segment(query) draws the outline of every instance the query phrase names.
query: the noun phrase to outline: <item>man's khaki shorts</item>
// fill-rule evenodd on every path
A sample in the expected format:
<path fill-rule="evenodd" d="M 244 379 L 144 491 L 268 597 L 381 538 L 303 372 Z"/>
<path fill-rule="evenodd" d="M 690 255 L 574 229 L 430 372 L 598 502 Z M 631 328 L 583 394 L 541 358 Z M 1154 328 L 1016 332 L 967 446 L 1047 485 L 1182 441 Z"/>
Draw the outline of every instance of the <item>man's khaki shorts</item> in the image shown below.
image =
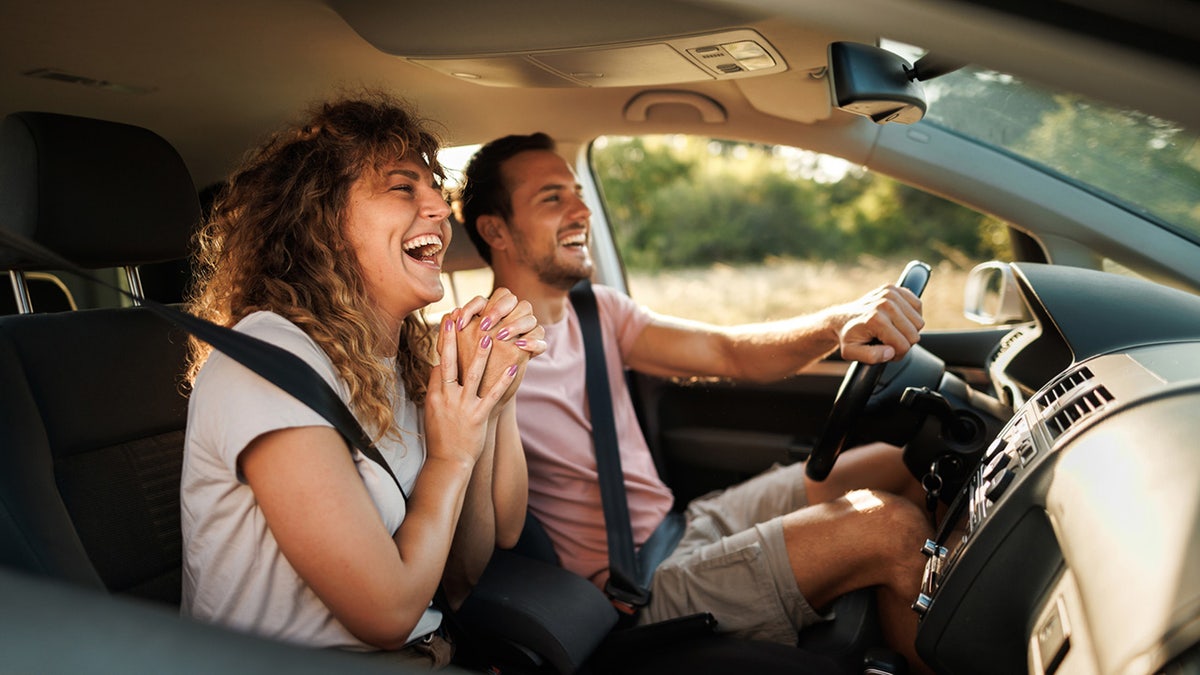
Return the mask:
<path fill-rule="evenodd" d="M 745 638 L 795 644 L 800 628 L 829 618 L 814 611 L 798 589 L 789 561 L 779 517 L 807 505 L 802 464 L 775 467 L 739 485 L 697 498 L 687 506 L 687 528 L 676 550 L 659 566 L 651 584 L 651 603 L 640 612 L 639 623 L 652 623 L 700 612 L 711 612 L 717 620 L 719 629 Z"/>

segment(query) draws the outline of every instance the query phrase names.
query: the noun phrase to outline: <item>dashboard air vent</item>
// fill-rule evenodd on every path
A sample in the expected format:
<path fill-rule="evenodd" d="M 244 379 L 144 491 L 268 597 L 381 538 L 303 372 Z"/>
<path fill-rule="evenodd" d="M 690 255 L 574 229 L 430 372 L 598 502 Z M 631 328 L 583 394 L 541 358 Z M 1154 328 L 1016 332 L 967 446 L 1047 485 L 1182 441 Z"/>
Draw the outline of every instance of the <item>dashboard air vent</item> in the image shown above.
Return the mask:
<path fill-rule="evenodd" d="M 1039 410 L 1044 411 L 1057 401 L 1065 397 L 1079 386 L 1084 384 L 1091 380 L 1094 376 L 1088 367 L 1083 367 L 1070 373 L 1059 380 L 1037 399 Z"/>
<path fill-rule="evenodd" d="M 1102 385 L 1091 382 L 1095 376 L 1088 368 L 1083 367 L 1067 375 L 1055 383 L 1036 400 L 1040 410 L 1049 413 L 1045 426 L 1052 439 L 1056 439 L 1076 424 L 1097 412 L 1115 400 L 1110 391 Z"/>

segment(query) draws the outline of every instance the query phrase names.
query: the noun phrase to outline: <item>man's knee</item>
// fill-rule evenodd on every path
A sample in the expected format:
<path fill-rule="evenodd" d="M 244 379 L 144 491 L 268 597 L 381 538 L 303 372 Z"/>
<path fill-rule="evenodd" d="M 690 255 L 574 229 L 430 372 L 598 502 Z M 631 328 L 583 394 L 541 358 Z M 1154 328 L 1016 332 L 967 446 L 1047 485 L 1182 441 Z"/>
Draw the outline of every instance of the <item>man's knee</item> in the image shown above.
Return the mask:
<path fill-rule="evenodd" d="M 925 540 L 932 535 L 932 529 L 925 514 L 909 500 L 889 493 L 870 490 L 854 490 L 844 497 L 851 507 L 860 514 L 863 531 L 862 535 L 872 537 L 886 557 L 892 560 L 911 558 L 915 561 L 921 560 L 920 549 Z"/>
<path fill-rule="evenodd" d="M 921 511 L 909 500 L 884 492 L 857 489 L 829 503 L 812 506 L 795 512 L 782 520 L 793 573 L 800 590 L 814 607 L 823 607 L 837 596 L 858 588 L 883 585 L 898 593 L 913 593 L 919 584 L 925 560 L 919 549 L 932 532 Z"/>

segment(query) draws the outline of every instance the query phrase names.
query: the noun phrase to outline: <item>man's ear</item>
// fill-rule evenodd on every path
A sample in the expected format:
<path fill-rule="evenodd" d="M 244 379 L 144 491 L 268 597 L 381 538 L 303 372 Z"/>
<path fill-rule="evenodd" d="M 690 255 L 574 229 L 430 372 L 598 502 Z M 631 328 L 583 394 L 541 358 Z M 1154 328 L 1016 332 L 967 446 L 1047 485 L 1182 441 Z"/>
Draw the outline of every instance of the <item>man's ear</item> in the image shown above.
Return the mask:
<path fill-rule="evenodd" d="M 503 219 L 497 215 L 490 214 L 478 216 L 476 223 L 478 231 L 483 240 L 494 250 L 504 250 L 507 246 L 509 239 L 507 227 Z"/>

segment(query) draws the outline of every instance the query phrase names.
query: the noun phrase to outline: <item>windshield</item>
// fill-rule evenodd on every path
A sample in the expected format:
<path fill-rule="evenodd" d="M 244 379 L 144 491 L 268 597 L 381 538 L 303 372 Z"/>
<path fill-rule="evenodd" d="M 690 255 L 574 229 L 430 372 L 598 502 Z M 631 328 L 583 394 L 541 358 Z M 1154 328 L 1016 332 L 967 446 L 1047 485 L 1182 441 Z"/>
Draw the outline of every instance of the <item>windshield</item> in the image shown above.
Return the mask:
<path fill-rule="evenodd" d="M 928 121 L 952 131 L 996 147 L 1051 172 L 1057 173 L 1131 210 L 1153 220 L 1200 244 L 1200 148 L 1197 133 L 1175 123 L 1132 110 L 1115 108 L 1082 96 L 1049 91 L 1002 73 L 969 67 L 921 84 L 929 101 Z"/>

